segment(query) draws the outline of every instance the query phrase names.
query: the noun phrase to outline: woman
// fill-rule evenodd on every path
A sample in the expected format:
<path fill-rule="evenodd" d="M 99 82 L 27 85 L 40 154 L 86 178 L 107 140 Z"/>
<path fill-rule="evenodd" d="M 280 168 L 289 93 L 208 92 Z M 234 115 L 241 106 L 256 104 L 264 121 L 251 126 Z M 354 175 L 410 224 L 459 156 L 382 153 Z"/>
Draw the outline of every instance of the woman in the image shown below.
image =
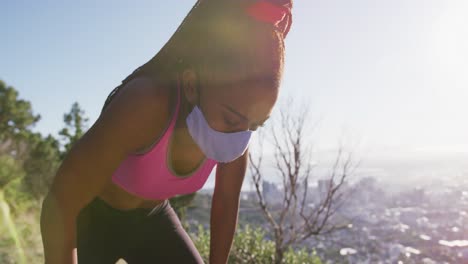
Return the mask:
<path fill-rule="evenodd" d="M 111 92 L 96 122 L 71 149 L 58 170 L 50 190 L 43 203 L 41 218 L 41 229 L 46 263 L 114 263 L 121 257 L 129 263 L 204 263 L 167 200 L 176 195 L 192 193 L 201 188 L 216 164 L 216 178 L 211 211 L 211 224 L 210 263 L 226 263 L 236 227 L 240 192 L 247 164 L 247 149 L 251 134 L 267 120 L 278 97 L 284 57 L 284 41 L 291 24 L 291 0 L 264 1 L 244 0 L 199 0 L 168 42 L 154 58 L 136 70 Z"/>

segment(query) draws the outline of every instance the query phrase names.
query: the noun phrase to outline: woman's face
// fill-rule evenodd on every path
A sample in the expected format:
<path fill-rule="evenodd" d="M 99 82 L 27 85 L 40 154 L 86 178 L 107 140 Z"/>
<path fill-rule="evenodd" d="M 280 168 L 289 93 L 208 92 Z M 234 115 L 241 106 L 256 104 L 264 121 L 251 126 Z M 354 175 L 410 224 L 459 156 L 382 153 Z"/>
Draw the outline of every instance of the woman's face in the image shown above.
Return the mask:
<path fill-rule="evenodd" d="M 243 85 L 239 84 L 232 87 L 219 87 L 211 86 L 200 81 L 200 85 L 196 92 L 197 96 L 192 103 L 197 104 L 203 113 L 207 121 L 211 128 L 217 131 L 227 133 L 249 130 L 255 130 L 264 124 L 270 115 L 278 96 L 278 89 L 275 87 L 267 87 L 257 82 L 251 82 Z"/>

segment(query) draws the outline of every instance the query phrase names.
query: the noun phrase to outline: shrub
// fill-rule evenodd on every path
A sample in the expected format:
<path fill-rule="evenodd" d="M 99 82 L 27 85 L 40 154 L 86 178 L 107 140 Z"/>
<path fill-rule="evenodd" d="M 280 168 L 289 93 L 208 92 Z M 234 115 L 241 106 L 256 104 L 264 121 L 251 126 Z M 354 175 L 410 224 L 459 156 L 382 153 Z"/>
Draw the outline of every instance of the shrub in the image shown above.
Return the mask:
<path fill-rule="evenodd" d="M 229 264 L 267 264 L 274 263 L 275 257 L 275 245 L 273 241 L 265 239 L 265 231 L 259 227 L 253 228 L 248 225 L 237 230 L 233 243 L 228 261 Z M 284 257 L 284 264 L 321 264 L 320 259 L 315 254 L 315 252 L 308 252 L 307 249 L 303 248 L 297 251 L 292 248 L 289 248 Z M 197 234 L 191 234 L 194 242 L 202 257 L 207 264 L 208 264 L 210 248 L 210 233 L 201 225 L 199 225 Z"/>

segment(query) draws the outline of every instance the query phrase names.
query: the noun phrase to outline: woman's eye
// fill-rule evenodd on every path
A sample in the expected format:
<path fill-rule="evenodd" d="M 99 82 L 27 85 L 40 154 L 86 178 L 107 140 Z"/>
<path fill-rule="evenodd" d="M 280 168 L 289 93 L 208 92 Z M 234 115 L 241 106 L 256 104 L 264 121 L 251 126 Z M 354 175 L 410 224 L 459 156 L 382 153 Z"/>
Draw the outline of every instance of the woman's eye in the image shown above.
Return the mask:
<path fill-rule="evenodd" d="M 240 121 L 232 115 L 230 114 L 226 114 L 226 113 L 223 115 L 224 123 L 227 125 L 231 127 L 235 127 L 235 126 L 239 125 Z"/>
<path fill-rule="evenodd" d="M 235 126 L 239 124 L 239 122 L 237 121 L 233 121 L 227 118 L 224 119 L 224 120 L 227 125 L 231 126 Z"/>

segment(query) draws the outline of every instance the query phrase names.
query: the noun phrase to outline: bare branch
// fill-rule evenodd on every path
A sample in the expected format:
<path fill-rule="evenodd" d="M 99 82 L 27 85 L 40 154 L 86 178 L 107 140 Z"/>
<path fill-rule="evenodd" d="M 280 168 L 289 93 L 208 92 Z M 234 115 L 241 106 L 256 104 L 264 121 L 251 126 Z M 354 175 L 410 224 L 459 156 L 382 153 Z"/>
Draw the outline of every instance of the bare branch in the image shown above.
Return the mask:
<path fill-rule="evenodd" d="M 262 212 L 274 232 L 277 256 L 282 256 L 283 251 L 293 244 L 303 241 L 309 237 L 328 234 L 334 231 L 347 227 L 347 225 L 332 223 L 335 215 L 344 204 L 346 194 L 343 190 L 347 179 L 356 167 L 353 166 L 351 152 L 345 157 L 343 144 L 339 145 L 335 159 L 332 164 L 331 169 L 324 185 L 320 184 L 320 198 L 313 203 L 309 202 L 309 184 L 312 179 L 312 172 L 315 165 L 312 162 L 312 144 L 307 144 L 305 131 L 308 109 L 303 107 L 298 115 L 293 115 L 290 109 L 283 109 L 280 113 L 279 119 L 271 128 L 271 139 L 270 143 L 273 149 L 273 156 L 274 160 L 272 165 L 280 178 L 282 193 L 281 202 L 273 207 L 269 208 L 261 190 L 263 176 L 261 168 L 263 151 L 255 161 L 249 154 L 252 177 Z"/>

